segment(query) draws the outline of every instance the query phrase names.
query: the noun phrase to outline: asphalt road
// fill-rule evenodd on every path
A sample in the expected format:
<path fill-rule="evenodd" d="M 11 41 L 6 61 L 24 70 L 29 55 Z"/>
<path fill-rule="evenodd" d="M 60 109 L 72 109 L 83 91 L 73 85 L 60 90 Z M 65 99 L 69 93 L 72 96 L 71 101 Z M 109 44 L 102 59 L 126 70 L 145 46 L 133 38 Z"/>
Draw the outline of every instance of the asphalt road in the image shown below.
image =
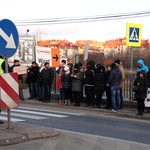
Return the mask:
<path fill-rule="evenodd" d="M 141 120 L 120 118 L 110 116 L 98 115 L 93 113 L 87 113 L 79 110 L 77 111 L 69 111 L 67 110 L 65 111 L 60 108 L 55 109 L 55 108 L 51 109 L 45 106 L 39 106 L 41 105 L 38 106 L 33 108 L 33 106 L 25 106 L 14 109 L 11 110 L 11 120 L 17 122 L 21 121 L 25 123 L 37 125 L 54 128 L 56 129 L 70 131 L 76 132 L 105 137 L 119 139 L 135 142 L 147 144 L 150 144 L 150 131 L 149 133 L 150 122 L 148 121 Z M 7 112 L 3 111 L 1 116 L 3 120 L 7 120 Z"/>

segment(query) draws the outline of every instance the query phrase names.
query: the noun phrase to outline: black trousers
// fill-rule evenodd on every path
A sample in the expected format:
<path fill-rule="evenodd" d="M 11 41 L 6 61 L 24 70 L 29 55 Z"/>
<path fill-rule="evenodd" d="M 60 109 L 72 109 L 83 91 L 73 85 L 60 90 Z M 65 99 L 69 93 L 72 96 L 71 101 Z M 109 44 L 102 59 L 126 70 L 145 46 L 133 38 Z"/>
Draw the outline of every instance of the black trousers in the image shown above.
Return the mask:
<path fill-rule="evenodd" d="M 85 91 L 86 99 L 86 103 L 89 107 L 90 105 L 94 107 L 95 103 L 95 88 L 92 86 L 85 86 Z"/>
<path fill-rule="evenodd" d="M 81 92 L 75 91 L 71 92 L 73 93 L 73 100 L 75 103 L 75 105 L 80 105 L 81 101 Z"/>
<path fill-rule="evenodd" d="M 108 109 L 112 108 L 112 103 L 111 96 L 110 87 L 107 87 L 105 88 L 107 100 L 106 105 L 107 110 Z"/>
<path fill-rule="evenodd" d="M 104 91 L 98 89 L 94 90 L 96 91 L 96 107 L 99 108 L 101 107 L 102 102 L 102 98 Z"/>
<path fill-rule="evenodd" d="M 146 99 L 142 98 L 136 98 L 137 102 L 137 106 L 138 112 L 142 112 L 143 114 L 144 111 L 144 106 L 145 108 L 144 104 L 144 100 Z"/>

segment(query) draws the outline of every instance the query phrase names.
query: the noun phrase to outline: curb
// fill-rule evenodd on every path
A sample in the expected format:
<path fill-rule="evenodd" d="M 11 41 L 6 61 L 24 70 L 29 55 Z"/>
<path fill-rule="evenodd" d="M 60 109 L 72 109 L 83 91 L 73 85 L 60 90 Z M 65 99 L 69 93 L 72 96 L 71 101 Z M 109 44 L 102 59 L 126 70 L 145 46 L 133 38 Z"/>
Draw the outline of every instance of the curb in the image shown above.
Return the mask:
<path fill-rule="evenodd" d="M 1 127 L 0 132 L 0 134 L 2 134 L 0 137 L 0 146 L 7 146 L 16 144 L 24 142 L 31 140 L 39 139 L 48 138 L 54 137 L 59 135 L 59 133 L 53 129 L 49 129 L 48 131 L 46 127 L 44 130 L 44 128 L 40 131 L 36 132 L 36 131 L 33 132 L 32 130 L 33 133 L 28 133 L 30 132 L 25 129 L 29 128 L 25 126 L 28 124 L 22 124 L 22 128 L 21 128 L 17 131 L 16 131 L 12 129 L 13 130 L 3 129 Z M 40 126 L 35 126 L 34 127 L 35 130 L 36 128 L 37 127 L 37 130 L 40 129 Z M 18 123 L 17 125 L 16 123 L 16 128 L 19 127 Z M 22 131 L 19 130 L 22 129 Z"/>

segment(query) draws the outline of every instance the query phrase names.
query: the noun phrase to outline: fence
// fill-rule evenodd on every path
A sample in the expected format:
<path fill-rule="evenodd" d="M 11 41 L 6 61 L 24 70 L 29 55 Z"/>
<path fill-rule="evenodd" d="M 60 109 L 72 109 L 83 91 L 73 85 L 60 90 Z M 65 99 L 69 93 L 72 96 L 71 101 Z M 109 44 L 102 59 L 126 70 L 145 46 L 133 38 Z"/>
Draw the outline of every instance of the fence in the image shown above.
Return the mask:
<path fill-rule="evenodd" d="M 124 83 L 122 89 L 124 99 L 126 99 L 126 101 L 133 101 L 134 99 L 134 94 L 132 90 L 132 86 L 135 78 L 135 75 L 133 74 L 125 74 L 125 78 Z M 56 93 L 57 95 L 58 91 L 56 88 L 56 82 L 57 74 L 55 74 L 54 79 L 52 86 L 52 93 Z M 104 96 L 107 96 L 105 94 L 104 92 Z"/>

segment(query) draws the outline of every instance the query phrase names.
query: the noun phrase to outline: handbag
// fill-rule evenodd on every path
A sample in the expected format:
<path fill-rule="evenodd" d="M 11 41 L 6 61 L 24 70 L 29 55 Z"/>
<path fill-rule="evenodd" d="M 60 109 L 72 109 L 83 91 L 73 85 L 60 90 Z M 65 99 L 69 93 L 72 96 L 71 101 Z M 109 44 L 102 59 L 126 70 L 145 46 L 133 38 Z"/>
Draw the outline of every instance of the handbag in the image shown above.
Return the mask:
<path fill-rule="evenodd" d="M 134 87 L 133 85 L 132 91 L 134 92 L 138 92 L 139 88 L 139 85 L 135 85 Z"/>

